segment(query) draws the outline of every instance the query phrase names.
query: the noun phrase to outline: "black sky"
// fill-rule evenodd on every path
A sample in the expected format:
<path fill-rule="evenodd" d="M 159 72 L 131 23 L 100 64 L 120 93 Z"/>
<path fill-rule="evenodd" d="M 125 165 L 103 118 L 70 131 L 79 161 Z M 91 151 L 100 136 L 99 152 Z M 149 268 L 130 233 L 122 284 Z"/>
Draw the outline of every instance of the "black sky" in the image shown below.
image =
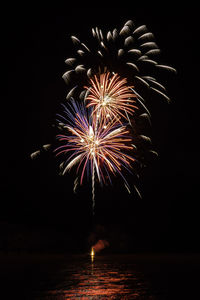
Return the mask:
<path fill-rule="evenodd" d="M 198 48 L 197 26 L 198 20 L 195 7 L 175 6 L 167 2 L 157 6 L 134 5 L 134 1 L 117 3 L 112 5 L 100 2 L 65 5 L 61 6 L 50 4 L 46 6 L 19 5 L 7 7 L 2 10 L 2 44 L 1 69 L 3 84 L 1 118 L 2 122 L 2 135 L 1 200 L 0 221 L 21 224 L 45 224 L 57 227 L 63 226 L 72 230 L 89 230 L 92 223 L 91 210 L 91 196 L 86 188 L 77 195 L 73 195 L 73 182 L 71 174 L 63 178 L 57 175 L 55 162 L 48 155 L 33 163 L 29 158 L 29 154 L 51 139 L 53 132 L 51 126 L 60 103 L 64 101 L 67 91 L 62 75 L 66 69 L 64 61 L 67 57 L 73 56 L 74 49 L 70 39 L 71 34 L 77 36 L 88 44 L 92 27 L 99 26 L 103 31 L 121 27 L 127 20 L 132 19 L 138 25 L 146 24 L 150 31 L 154 33 L 157 43 L 161 49 L 163 62 L 176 68 L 178 72 L 176 77 L 169 78 L 167 85 L 168 93 L 173 100 L 170 106 L 162 106 L 155 120 L 154 129 L 155 144 L 161 157 L 145 170 L 140 185 L 143 195 L 143 200 L 137 199 L 134 194 L 130 196 L 117 185 L 112 188 L 99 189 L 97 195 L 97 215 L 95 221 L 109 227 L 111 223 L 132 234 L 144 236 L 148 240 L 155 240 L 157 244 L 162 243 L 171 247 L 198 250 L 199 223 L 198 204 L 199 199 L 198 184 L 198 117 L 198 61 L 196 55 Z"/>

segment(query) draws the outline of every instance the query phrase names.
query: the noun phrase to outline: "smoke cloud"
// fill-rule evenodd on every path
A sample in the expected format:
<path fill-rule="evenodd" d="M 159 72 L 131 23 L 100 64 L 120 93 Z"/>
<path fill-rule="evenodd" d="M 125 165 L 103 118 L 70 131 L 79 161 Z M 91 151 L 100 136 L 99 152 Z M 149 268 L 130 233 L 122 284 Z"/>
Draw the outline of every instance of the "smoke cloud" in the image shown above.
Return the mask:
<path fill-rule="evenodd" d="M 105 248 L 109 246 L 109 242 L 105 240 L 99 239 L 101 240 L 98 240 L 96 244 L 91 247 L 94 249 L 95 253 L 97 253 L 104 249 Z"/>

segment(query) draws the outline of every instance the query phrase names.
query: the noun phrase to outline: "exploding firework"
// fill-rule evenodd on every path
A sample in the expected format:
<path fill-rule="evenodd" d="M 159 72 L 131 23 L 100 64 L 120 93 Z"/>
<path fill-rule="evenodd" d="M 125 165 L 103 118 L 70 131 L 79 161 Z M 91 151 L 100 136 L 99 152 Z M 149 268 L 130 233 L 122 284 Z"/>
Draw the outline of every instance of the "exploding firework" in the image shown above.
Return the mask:
<path fill-rule="evenodd" d="M 159 58 L 160 50 L 155 40 L 153 33 L 149 32 L 147 26 L 143 25 L 136 27 L 133 22 L 130 20 L 125 23 L 121 30 L 115 29 L 104 34 L 100 28 L 92 28 L 92 36 L 91 47 L 82 42 L 75 36 L 71 37 L 74 44 L 77 49 L 73 58 L 69 58 L 65 61 L 69 69 L 63 74 L 63 78 L 67 84 L 69 88 L 66 99 L 73 97 L 77 99 L 85 100 L 85 96 L 88 91 L 84 87 L 88 85 L 88 79 L 90 83 L 88 88 L 96 86 L 99 80 L 95 79 L 102 74 L 115 73 L 115 80 L 119 75 L 121 80 L 129 82 L 126 92 L 130 92 L 128 86 L 133 88 L 131 98 L 135 93 L 137 105 L 142 109 L 146 109 L 146 113 L 150 113 L 146 106 L 146 100 L 150 101 L 156 92 L 162 98 L 168 101 L 170 100 L 166 93 L 166 89 L 163 84 L 158 81 L 160 73 L 171 72 L 175 74 L 176 70 L 170 66 L 159 63 Z M 151 97 L 147 97 L 147 92 L 152 93 Z M 101 77 L 105 79 L 106 75 Z M 124 81 L 124 86 L 127 84 Z"/>
<path fill-rule="evenodd" d="M 64 160 L 61 164 L 62 174 L 64 174 L 73 167 L 77 166 L 77 173 L 80 173 L 80 183 L 82 184 L 85 173 L 89 173 L 91 177 L 94 167 L 100 183 L 105 183 L 107 177 L 111 182 L 111 178 L 109 174 L 120 174 L 125 181 L 122 171 L 124 168 L 130 170 L 132 162 L 136 160 L 125 152 L 133 149 L 132 139 L 129 130 L 124 126 L 123 126 L 115 120 L 111 121 L 106 125 L 101 122 L 98 124 L 92 120 L 92 116 L 86 115 L 86 111 L 82 105 L 78 105 L 73 99 L 70 106 L 71 109 L 65 108 L 64 112 L 66 116 L 62 118 L 65 123 L 59 122 L 59 123 L 67 133 L 57 135 L 57 139 L 63 144 L 55 149 L 56 155 L 64 155 Z"/>
<path fill-rule="evenodd" d="M 133 115 L 134 111 L 138 108 L 133 104 L 137 101 L 133 100 L 136 96 L 131 89 L 127 84 L 127 80 L 125 78 L 121 79 L 118 74 L 114 74 L 111 76 L 109 72 L 102 74 L 101 73 L 98 79 L 95 74 L 94 79 L 90 79 L 91 84 L 88 88 L 88 96 L 85 98 L 88 102 L 87 107 L 94 106 L 93 114 L 96 114 L 98 119 L 102 121 L 109 121 L 113 119 L 118 119 L 120 122 L 120 118 L 128 118 L 127 114 Z"/>
<path fill-rule="evenodd" d="M 67 69 L 63 76 L 67 86 L 67 102 L 64 106 L 63 114 L 59 115 L 58 128 L 62 133 L 57 135 L 57 141 L 60 145 L 54 146 L 44 145 L 41 150 L 35 152 L 31 155 L 33 159 L 42 151 L 52 148 L 56 156 L 62 157 L 61 170 L 63 175 L 72 168 L 76 168 L 77 176 L 75 182 L 75 190 L 79 180 L 81 185 L 86 174 L 90 175 L 92 182 L 93 206 L 94 208 L 94 191 L 95 175 L 101 184 L 111 180 L 111 175 L 121 175 L 129 192 L 129 187 L 124 175 L 125 170 L 130 171 L 135 158 L 140 161 L 140 166 L 144 165 L 144 151 L 149 151 L 157 156 L 157 152 L 152 149 L 151 139 L 149 135 L 149 128 L 145 132 L 146 126 L 141 126 L 138 131 L 137 122 L 151 125 L 151 101 L 155 96 L 170 102 L 165 86 L 160 82 L 161 74 L 167 72 L 176 73 L 175 69 L 159 62 L 160 56 L 160 50 L 152 33 L 148 31 L 146 25 L 137 26 L 129 19 L 120 30 L 115 29 L 104 34 L 98 27 L 92 29 L 92 37 L 91 46 L 82 42 L 75 36 L 70 37 L 77 48 L 73 57 L 66 59 Z M 140 149 L 141 141 L 145 142 L 144 147 Z M 134 185 L 136 192 L 140 195 L 138 188 Z"/>

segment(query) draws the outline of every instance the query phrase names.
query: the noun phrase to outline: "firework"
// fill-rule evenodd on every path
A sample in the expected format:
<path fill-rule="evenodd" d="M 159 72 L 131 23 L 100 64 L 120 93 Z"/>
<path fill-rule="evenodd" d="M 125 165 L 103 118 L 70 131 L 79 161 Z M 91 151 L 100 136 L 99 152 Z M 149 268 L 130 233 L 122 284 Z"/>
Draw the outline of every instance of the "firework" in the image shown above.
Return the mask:
<path fill-rule="evenodd" d="M 85 100 L 88 101 L 87 107 L 94 106 L 93 114 L 97 114 L 99 119 L 102 121 L 116 119 L 120 120 L 121 117 L 127 119 L 127 113 L 132 115 L 137 107 L 133 104 L 137 101 L 133 100 L 136 96 L 132 91 L 130 86 L 127 85 L 127 81 L 124 77 L 122 80 L 118 74 L 111 75 L 108 71 L 107 73 L 100 74 L 99 79 L 95 74 L 94 79 L 90 79 L 90 86 L 86 89 L 88 89 L 88 95 Z"/>
<path fill-rule="evenodd" d="M 59 120 L 57 126 L 62 133 L 57 135 L 58 146 L 48 145 L 33 153 L 30 157 L 35 158 L 42 151 L 53 149 L 56 156 L 63 158 L 60 166 L 62 175 L 76 167 L 77 175 L 74 186 L 75 192 L 79 183 L 82 184 L 87 173 L 92 181 L 93 209 L 94 203 L 95 177 L 102 184 L 111 180 L 111 175 L 120 175 L 129 193 L 130 189 L 124 175 L 124 170 L 130 171 L 137 155 L 141 167 L 146 164 L 145 159 L 145 150 L 157 157 L 157 153 L 152 147 L 152 142 L 149 136 L 151 121 L 151 100 L 155 96 L 170 102 L 165 86 L 160 82 L 161 74 L 165 75 L 166 72 L 176 73 L 175 68 L 163 64 L 159 59 L 160 50 L 152 33 L 148 31 L 146 25 L 137 26 L 129 19 L 120 30 L 115 29 L 104 34 L 100 28 L 92 28 L 92 37 L 91 46 L 84 43 L 74 36 L 71 37 L 76 49 L 74 56 L 66 59 L 67 69 L 63 76 L 67 86 L 66 105 L 63 105 L 64 109 L 63 114 L 58 115 Z M 136 192 L 141 195 L 134 181 L 133 186 Z"/>
<path fill-rule="evenodd" d="M 124 152 L 133 150 L 133 145 L 131 145 L 132 139 L 129 130 L 124 126 L 114 120 L 106 125 L 101 122 L 97 125 L 92 119 L 92 116 L 86 115 L 86 111 L 82 105 L 78 105 L 73 99 L 71 102 L 70 109 L 66 108 L 64 112 L 66 117 L 62 117 L 63 121 L 66 120 L 67 124 L 59 122 L 67 133 L 57 135 L 57 139 L 63 144 L 61 146 L 57 147 L 55 151 L 57 156 L 62 154 L 65 160 L 61 163 L 62 173 L 63 175 L 73 167 L 77 166 L 77 173 L 80 173 L 80 184 L 82 184 L 85 173 L 89 173 L 91 177 L 93 170 L 95 168 L 98 179 L 100 183 L 105 183 L 105 178 L 109 178 L 111 180 L 110 174 L 120 174 L 126 182 L 122 172 L 124 168 L 130 170 L 131 166 L 131 162 L 136 161 L 133 157 Z"/>
<path fill-rule="evenodd" d="M 65 61 L 68 67 L 67 71 L 63 74 L 63 78 L 67 84 L 69 89 L 67 95 L 67 99 L 73 98 L 84 100 L 88 90 L 85 90 L 85 86 L 92 89 L 100 83 L 99 77 L 106 78 L 106 75 L 100 76 L 102 74 L 116 74 L 115 79 L 119 76 L 121 80 L 126 81 L 126 77 L 130 83 L 124 82 L 124 88 L 127 84 L 127 93 L 131 93 L 131 98 L 133 97 L 136 102 L 136 106 L 149 112 L 147 103 L 151 101 L 152 97 L 156 94 L 162 99 L 170 100 L 166 93 L 166 89 L 163 84 L 159 81 L 160 73 L 170 72 L 175 74 L 176 70 L 170 66 L 162 64 L 159 60 L 160 50 L 156 42 L 153 34 L 149 32 L 146 25 L 137 26 L 129 19 L 120 30 L 115 29 L 104 34 L 98 27 L 92 29 L 92 36 L 91 47 L 80 41 L 77 37 L 73 36 L 71 38 L 77 50 L 73 58 L 69 58 Z M 93 105 L 98 103 L 94 103 L 95 93 L 93 93 L 94 98 L 92 99 Z M 129 87 L 132 87 L 132 93 L 129 88 Z M 148 96 L 151 92 L 151 97 Z M 88 79 L 90 84 L 88 85 Z"/>

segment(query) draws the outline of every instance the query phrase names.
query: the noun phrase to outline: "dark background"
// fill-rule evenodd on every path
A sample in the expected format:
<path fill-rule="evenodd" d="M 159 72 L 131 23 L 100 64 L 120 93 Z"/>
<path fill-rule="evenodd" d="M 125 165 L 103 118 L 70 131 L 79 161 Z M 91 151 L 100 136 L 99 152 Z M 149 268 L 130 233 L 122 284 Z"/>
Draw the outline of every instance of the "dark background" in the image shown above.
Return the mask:
<path fill-rule="evenodd" d="M 0 212 L 1 248 L 9 250 L 21 249 L 34 250 L 84 251 L 95 239 L 102 238 L 109 240 L 112 251 L 152 250 L 157 251 L 199 251 L 199 214 L 198 165 L 198 88 L 198 58 L 195 54 L 199 51 L 198 30 L 198 17 L 194 6 L 175 6 L 167 2 L 159 6 L 136 4 L 132 1 L 111 3 L 95 2 L 91 5 L 87 2 L 61 5 L 50 4 L 41 6 L 32 3 L 14 6 L 11 3 L 2 9 L 1 28 L 1 72 L 3 84 L 1 107 L 2 134 L 1 139 L 1 207 Z M 73 172 L 63 177 L 58 176 L 56 163 L 51 155 L 42 155 L 39 160 L 31 161 L 30 154 L 44 144 L 49 143 L 53 135 L 52 125 L 60 103 L 64 101 L 67 93 L 67 88 L 61 76 L 67 69 L 64 60 L 68 57 L 73 57 L 74 48 L 69 36 L 75 35 L 88 45 L 91 35 L 91 27 L 99 26 L 105 32 L 122 26 L 130 18 L 138 25 L 145 24 L 154 34 L 158 45 L 162 51 L 162 62 L 176 68 L 178 73 L 166 82 L 168 93 L 172 100 L 170 105 L 159 105 L 153 121 L 153 136 L 156 149 L 159 153 L 159 158 L 143 171 L 139 187 L 144 198 L 139 199 L 135 193 L 129 195 L 117 181 L 112 187 L 96 188 L 96 216 L 92 218 L 90 182 L 76 194 L 73 194 Z"/>

